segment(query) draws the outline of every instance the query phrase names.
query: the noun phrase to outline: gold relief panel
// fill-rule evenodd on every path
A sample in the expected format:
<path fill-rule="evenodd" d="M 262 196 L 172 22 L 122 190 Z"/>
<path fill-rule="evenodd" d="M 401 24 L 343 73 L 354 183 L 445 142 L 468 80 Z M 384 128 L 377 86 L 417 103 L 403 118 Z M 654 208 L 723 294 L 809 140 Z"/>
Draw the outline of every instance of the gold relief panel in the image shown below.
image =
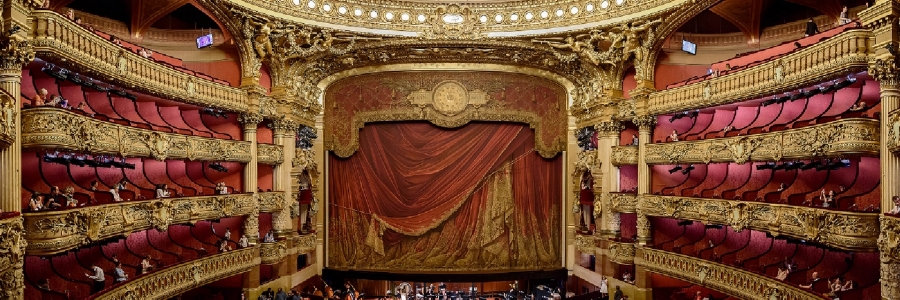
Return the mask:
<path fill-rule="evenodd" d="M 636 165 L 638 160 L 638 146 L 612 146 L 611 163 L 616 166 L 627 165 Z"/>
<path fill-rule="evenodd" d="M 887 145 L 891 152 L 895 152 L 896 153 L 900 152 L 900 110 L 894 110 L 889 113 L 887 121 L 889 125 L 890 130 L 888 134 Z"/>
<path fill-rule="evenodd" d="M 308 253 L 316 249 L 318 243 L 316 234 L 307 234 L 305 235 L 299 235 L 294 237 L 293 244 L 297 254 L 303 254 Z"/>
<path fill-rule="evenodd" d="M 880 227 L 878 213 L 862 213 L 768 203 L 670 196 L 642 195 L 638 210 L 648 216 L 674 218 L 698 221 L 707 224 L 719 224 L 731 226 L 736 230 L 750 229 L 768 232 L 775 236 L 783 235 L 818 243 L 841 249 L 852 251 L 875 251 L 878 247 L 877 242 Z"/>
<path fill-rule="evenodd" d="M 613 241 L 610 241 L 606 254 L 610 261 L 614 262 L 619 264 L 630 265 L 634 264 L 635 251 L 635 247 L 634 243 L 625 243 Z"/>
<path fill-rule="evenodd" d="M 271 165 L 276 165 L 281 163 L 284 161 L 284 157 L 283 146 L 279 145 L 269 144 L 257 144 L 258 146 L 257 150 L 258 156 L 257 158 L 259 163 Z"/>
<path fill-rule="evenodd" d="M 874 51 L 868 47 L 873 33 L 867 29 L 854 29 L 837 35 L 821 42 L 788 54 L 779 59 L 718 77 L 679 87 L 656 92 L 650 94 L 649 109 L 650 114 L 656 115 L 733 103 L 766 96 L 785 91 L 810 86 L 849 73 L 865 70 L 868 66 L 868 54 Z"/>
<path fill-rule="evenodd" d="M 258 193 L 259 205 L 259 212 L 278 212 L 282 211 L 286 204 L 285 193 L 283 192 L 266 192 L 262 193 Z"/>
<path fill-rule="evenodd" d="M 179 264 L 167 267 L 159 271 L 127 281 L 126 283 L 93 298 L 99 300 L 145 300 L 168 299 L 190 290 L 224 278 L 249 271 L 260 263 L 257 246 L 213 255 Z"/>
<path fill-rule="evenodd" d="M 610 193 L 610 209 L 615 212 L 624 213 L 635 213 L 637 205 L 637 195 L 632 193 Z"/>
<path fill-rule="evenodd" d="M 821 300 L 822 296 L 798 288 L 788 283 L 759 274 L 697 258 L 650 248 L 641 248 L 638 255 L 635 259 L 635 264 L 644 267 L 647 271 L 672 277 L 714 289 L 740 299 L 755 300 Z"/>
<path fill-rule="evenodd" d="M 198 221 L 245 215 L 251 213 L 256 205 L 253 194 L 232 194 L 229 195 L 204 196 L 124 202 L 120 203 L 74 209 L 28 213 L 24 213 L 25 236 L 29 242 L 26 251 L 28 255 L 50 255 L 59 253 L 91 243 L 117 236 L 126 236 L 133 232 L 151 229 L 166 230 L 170 225 L 189 223 Z"/>
<path fill-rule="evenodd" d="M 813 126 L 776 132 L 724 138 L 677 142 L 646 144 L 646 163 L 652 164 L 700 163 L 721 162 L 735 162 L 740 164 L 750 161 L 775 161 L 783 159 L 800 159 L 849 155 L 878 156 L 880 147 L 880 126 L 877 119 L 850 118 Z"/>
<path fill-rule="evenodd" d="M 50 107 L 31 108 L 22 112 L 22 147 L 27 148 L 51 148 L 134 157 L 151 157 L 158 160 L 175 159 L 246 162 L 250 161 L 251 142 L 216 139 L 160 132 L 106 122 L 65 110 Z"/>
<path fill-rule="evenodd" d="M 132 53 L 91 32 L 60 15 L 48 10 L 36 10 L 31 15 L 33 23 L 31 35 L 35 50 L 42 59 L 64 63 L 67 68 L 76 68 L 78 72 L 89 74 L 115 85 L 128 87 L 149 94 L 203 106 L 208 106 L 240 112 L 247 112 L 249 97 L 244 90 L 191 75 Z"/>
<path fill-rule="evenodd" d="M 582 253 L 586 253 L 593 254 L 595 253 L 596 244 L 595 237 L 591 235 L 575 234 L 575 246 L 578 251 Z"/>
<path fill-rule="evenodd" d="M 261 260 L 261 264 L 269 265 L 278 263 L 282 261 L 289 254 L 287 245 L 286 241 L 281 241 L 277 242 L 264 242 L 259 244 L 260 256 Z"/>
<path fill-rule="evenodd" d="M 900 264 L 900 217 L 885 215 L 881 217 L 881 222 L 880 235 L 877 242 L 880 253 L 881 251 L 882 262 L 885 263 Z"/>
<path fill-rule="evenodd" d="M 18 130 L 17 125 L 17 118 L 19 111 L 17 101 L 4 92 L 0 92 L 0 150 L 16 143 L 17 134 Z"/>
<path fill-rule="evenodd" d="M 24 236 L 24 229 L 21 217 L 14 217 L 12 218 L 0 219 L 0 272 L 16 269 L 21 269 L 24 260 L 25 250 L 27 242 Z"/>

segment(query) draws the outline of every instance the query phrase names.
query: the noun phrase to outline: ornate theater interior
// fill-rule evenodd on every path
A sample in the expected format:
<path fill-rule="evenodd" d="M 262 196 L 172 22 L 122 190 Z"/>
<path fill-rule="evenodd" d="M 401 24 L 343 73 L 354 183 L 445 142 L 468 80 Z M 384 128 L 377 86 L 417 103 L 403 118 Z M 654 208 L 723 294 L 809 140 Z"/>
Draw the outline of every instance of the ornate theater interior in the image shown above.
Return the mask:
<path fill-rule="evenodd" d="M 0 0 L 0 299 L 55 300 L 83 299 L 530 300 L 725 300 L 900 299 L 900 187 L 900 80 L 900 0 Z"/>

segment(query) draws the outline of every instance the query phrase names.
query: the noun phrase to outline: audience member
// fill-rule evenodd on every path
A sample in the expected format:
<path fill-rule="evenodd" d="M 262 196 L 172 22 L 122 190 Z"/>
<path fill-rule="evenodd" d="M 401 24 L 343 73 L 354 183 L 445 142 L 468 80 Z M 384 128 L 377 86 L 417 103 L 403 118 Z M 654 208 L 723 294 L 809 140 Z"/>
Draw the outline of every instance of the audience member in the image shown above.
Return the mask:
<path fill-rule="evenodd" d="M 694 294 L 693 300 L 703 300 L 703 297 L 701 291 L 696 291 L 695 296 Z"/>
<path fill-rule="evenodd" d="M 272 230 L 269 230 L 265 236 L 263 241 L 268 243 L 275 242 L 274 234 Z"/>
<path fill-rule="evenodd" d="M 228 192 L 228 188 L 224 182 L 220 182 L 216 184 L 215 189 L 215 193 L 218 195 L 222 195 L 229 194 Z"/>
<path fill-rule="evenodd" d="M 786 257 L 785 264 L 784 262 L 786 268 L 788 272 L 793 272 L 797 270 L 798 268 L 797 263 L 792 259 L 787 259 Z"/>
<path fill-rule="evenodd" d="M 33 192 L 30 201 L 29 199 L 29 204 L 28 209 L 31 211 L 39 211 L 44 210 L 44 196 L 36 192 Z"/>
<path fill-rule="evenodd" d="M 49 9 L 50 7 L 50 1 L 48 0 L 44 0 L 41 5 L 40 8 L 43 9 Z"/>
<path fill-rule="evenodd" d="M 827 195 L 824 188 L 821 191 L 821 195 L 820 197 L 823 202 L 822 205 L 823 208 L 827 208 L 832 207 L 834 206 L 834 202 L 835 194 L 834 190 L 830 190 Z"/>
<path fill-rule="evenodd" d="M 90 184 L 90 190 L 93 191 L 97 191 L 98 189 L 99 182 L 96 180 L 92 180 Z"/>
<path fill-rule="evenodd" d="M 62 194 L 61 194 L 58 186 L 52 186 L 49 195 L 45 198 L 44 207 L 46 209 L 55 209 L 61 207 L 62 207 L 62 205 L 58 203 L 58 199 L 62 198 Z"/>
<path fill-rule="evenodd" d="M 620 300 L 624 299 L 624 298 L 623 294 L 619 286 L 616 286 L 616 288 L 613 299 L 616 300 Z"/>
<path fill-rule="evenodd" d="M 776 276 L 776 279 L 781 280 L 785 280 L 789 274 L 788 270 L 782 267 L 778 267 L 778 272 Z"/>
<path fill-rule="evenodd" d="M 784 183 L 780 183 L 779 188 L 776 190 L 779 192 L 784 191 L 786 189 L 786 185 Z"/>
<path fill-rule="evenodd" d="M 65 16 L 69 19 L 72 20 L 76 19 L 75 18 L 74 10 L 70 9 L 68 9 Z"/>
<path fill-rule="evenodd" d="M 843 6 L 839 18 L 839 25 L 844 25 L 849 23 L 853 21 L 849 18 L 848 6 Z"/>
<path fill-rule="evenodd" d="M 245 235 L 241 235 L 240 240 L 239 238 L 238 244 L 240 248 L 245 248 L 249 247 L 249 241 L 247 236 Z"/>
<path fill-rule="evenodd" d="M 679 141 L 678 136 L 678 134 L 676 130 L 673 130 L 672 134 L 669 136 L 671 140 L 671 141 L 675 142 Z"/>
<path fill-rule="evenodd" d="M 152 51 L 145 48 L 140 48 L 138 52 L 139 55 L 145 58 L 146 58 L 150 59 L 153 54 L 153 52 Z"/>
<path fill-rule="evenodd" d="M 65 193 L 63 196 L 66 200 L 65 203 L 65 207 L 69 208 L 73 208 L 78 206 L 78 201 L 74 196 L 74 187 L 70 186 L 66 188 Z"/>
<path fill-rule="evenodd" d="M 861 111 L 867 109 L 867 105 L 866 102 L 862 101 L 860 101 L 849 108 L 849 111 L 854 112 Z"/>
<path fill-rule="evenodd" d="M 167 184 L 160 184 L 156 186 L 156 198 L 166 198 L 170 197 L 170 191 L 169 193 Z"/>
<path fill-rule="evenodd" d="M 128 276 L 127 275 L 124 270 L 123 271 L 122 265 L 120 262 L 116 262 L 115 265 L 116 266 L 113 273 L 114 282 L 116 283 L 120 283 L 126 281 Z"/>
<path fill-rule="evenodd" d="M 900 214 L 900 196 L 893 196 L 892 199 L 894 206 L 887 214 Z"/>
<path fill-rule="evenodd" d="M 110 36 L 110 41 L 114 44 L 119 45 L 117 46 L 122 46 L 121 40 L 118 38 L 114 36 Z"/>
<path fill-rule="evenodd" d="M 631 145 L 638 146 L 639 144 L 639 139 L 637 135 L 633 134 L 632 135 L 632 141 Z"/>
<path fill-rule="evenodd" d="M 95 294 L 101 291 L 105 288 L 105 278 L 103 270 L 99 267 L 95 265 L 91 265 L 91 270 L 95 273 L 92 275 L 85 273 L 85 276 L 92 280 L 93 282 L 91 289 L 91 294 Z"/>
<path fill-rule="evenodd" d="M 49 280 L 50 279 L 44 278 L 38 282 L 38 288 L 45 290 L 51 290 Z"/>
<path fill-rule="evenodd" d="M 632 274 L 628 271 L 625 271 L 622 276 L 623 279 L 626 283 L 633 284 L 634 282 L 632 278 Z"/>
<path fill-rule="evenodd" d="M 287 300 L 287 295 L 282 288 L 279 288 L 277 293 L 275 297 L 275 300 Z"/>
<path fill-rule="evenodd" d="M 76 17 L 75 16 L 74 21 L 77 25 L 84 25 L 84 24 L 81 18 L 80 17 Z"/>
<path fill-rule="evenodd" d="M 219 241 L 219 252 L 226 252 L 232 250 L 231 246 L 229 245 L 227 240 L 223 239 Z"/>
<path fill-rule="evenodd" d="M 140 264 L 140 274 L 145 274 L 149 273 L 152 269 L 153 267 L 151 261 L 152 257 L 148 254 L 147 256 L 143 258 Z"/>
<path fill-rule="evenodd" d="M 226 240 L 230 240 L 231 235 L 231 231 L 229 227 L 226 227 L 224 235 L 224 239 Z"/>
<path fill-rule="evenodd" d="M 807 289 L 811 288 L 814 284 L 820 280 L 818 273 L 818 272 L 813 271 L 810 278 L 806 284 L 800 285 L 801 288 L 807 288 Z"/>
<path fill-rule="evenodd" d="M 808 37 L 819 33 L 819 31 L 817 25 L 812 18 L 809 18 L 807 23 L 806 26 L 805 36 Z"/>
<path fill-rule="evenodd" d="M 45 101 L 49 92 L 45 89 L 43 88 L 42 87 L 34 97 L 32 103 L 33 106 L 41 106 L 45 105 Z"/>
<path fill-rule="evenodd" d="M 606 276 L 602 276 L 601 279 L 599 289 L 601 295 L 600 299 L 608 299 L 608 280 Z"/>

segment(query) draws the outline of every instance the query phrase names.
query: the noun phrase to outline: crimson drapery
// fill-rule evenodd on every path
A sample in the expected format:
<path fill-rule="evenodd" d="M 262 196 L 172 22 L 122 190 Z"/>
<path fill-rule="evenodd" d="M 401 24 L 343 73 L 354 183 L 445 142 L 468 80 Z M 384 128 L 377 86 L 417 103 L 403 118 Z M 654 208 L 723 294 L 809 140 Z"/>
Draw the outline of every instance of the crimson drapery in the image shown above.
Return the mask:
<path fill-rule="evenodd" d="M 525 125 L 502 123 L 472 123 L 458 129 L 443 129 L 424 122 L 370 123 L 360 133 L 360 151 L 345 160 L 332 154 L 329 159 L 330 249 L 330 267 L 365 269 L 477 269 L 482 267 L 523 268 L 553 267 L 559 265 L 559 209 L 561 193 L 561 158 L 543 159 L 533 149 L 533 131 Z"/>

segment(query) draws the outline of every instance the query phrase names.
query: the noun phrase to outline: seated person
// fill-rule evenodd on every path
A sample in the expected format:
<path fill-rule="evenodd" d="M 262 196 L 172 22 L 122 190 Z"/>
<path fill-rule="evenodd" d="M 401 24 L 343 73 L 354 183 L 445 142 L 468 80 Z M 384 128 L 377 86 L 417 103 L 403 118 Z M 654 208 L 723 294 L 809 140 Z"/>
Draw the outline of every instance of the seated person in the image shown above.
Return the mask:
<path fill-rule="evenodd" d="M 74 187 L 70 186 L 66 188 L 65 193 L 63 196 L 66 200 L 65 201 L 65 207 L 69 208 L 73 208 L 78 206 L 78 200 L 74 198 Z"/>
<path fill-rule="evenodd" d="M 900 214 L 900 196 L 893 196 L 892 199 L 894 206 L 887 214 L 892 214 L 897 215 L 895 214 Z"/>
<path fill-rule="evenodd" d="M 44 278 L 38 282 L 38 287 L 39 289 L 48 290 L 48 291 L 51 290 L 49 280 L 50 279 Z"/>
<path fill-rule="evenodd" d="M 149 50 L 144 48 L 140 48 L 138 52 L 139 55 L 145 58 L 149 58 L 148 59 L 153 55 L 153 52 Z"/>
<path fill-rule="evenodd" d="M 166 198 L 170 197 L 170 193 L 168 190 L 167 184 L 161 184 L 156 186 L 156 198 Z"/>
<path fill-rule="evenodd" d="M 867 106 L 866 102 L 862 101 L 860 101 L 849 108 L 849 111 L 854 112 L 865 110 L 867 107 Z"/>
<path fill-rule="evenodd" d="M 58 186 L 53 186 L 50 193 L 49 194 L 45 199 L 44 208 L 47 209 L 55 209 L 60 207 L 63 206 L 56 201 L 59 201 L 57 200 L 62 198 L 62 195 Z"/>
<path fill-rule="evenodd" d="M 44 210 L 44 196 L 36 192 L 34 192 L 31 197 L 29 201 L 28 209 L 31 211 L 39 211 Z"/>
<path fill-rule="evenodd" d="M 228 188 L 225 184 L 224 182 L 218 182 L 215 187 L 215 191 L 217 195 L 222 195 L 229 194 L 228 192 Z"/>
<path fill-rule="evenodd" d="M 122 46 L 121 40 L 118 38 L 114 36 L 112 36 L 111 35 L 110 40 L 113 44 L 119 45 L 117 46 Z"/>
<path fill-rule="evenodd" d="M 74 10 L 70 9 L 69 8 L 66 12 L 66 15 L 65 15 L 68 19 L 73 20 L 75 19 Z"/>
<path fill-rule="evenodd" d="M 96 180 L 92 180 L 90 184 L 90 190 L 93 191 L 97 191 L 98 189 L 99 182 Z"/>
<path fill-rule="evenodd" d="M 639 138 L 634 134 L 632 134 L 632 141 L 631 145 L 632 145 L 636 146 L 639 145 Z"/>
<path fill-rule="evenodd" d="M 834 207 L 835 194 L 834 190 L 830 190 L 828 194 L 826 194 L 824 188 L 821 192 L 821 196 L 820 196 L 823 202 L 822 205 L 823 208 L 827 208 Z"/>
<path fill-rule="evenodd" d="M 141 262 L 139 266 L 140 268 L 139 273 L 142 274 L 146 274 L 150 272 L 153 268 L 153 266 L 151 262 L 152 258 L 150 255 L 147 255 Z"/>
<path fill-rule="evenodd" d="M 677 131 L 673 130 L 672 134 L 669 136 L 671 140 L 671 141 L 675 142 L 679 141 L 678 136 L 678 135 Z"/>
<path fill-rule="evenodd" d="M 811 278 L 808 280 L 806 284 L 800 285 L 801 288 L 804 288 L 809 289 L 817 282 L 821 280 L 821 278 L 819 278 L 818 272 L 814 272 L 816 271 L 812 272 Z"/>
<path fill-rule="evenodd" d="M 784 281 L 787 277 L 789 274 L 788 270 L 784 268 L 780 267 L 778 268 L 778 272 L 776 276 L 776 279 Z"/>
<path fill-rule="evenodd" d="M 842 10 L 839 17 L 839 25 L 844 25 L 852 22 L 852 21 L 849 17 L 848 7 L 847 6 L 843 6 Z"/>
<path fill-rule="evenodd" d="M 227 240 L 223 239 L 221 239 L 219 243 L 219 252 L 226 252 L 232 250 L 231 246 L 229 244 L 228 246 Z"/>
<path fill-rule="evenodd" d="M 46 99 L 48 95 L 48 91 L 46 89 L 42 88 L 41 88 L 32 100 L 32 105 L 35 106 L 41 106 L 45 105 L 45 99 Z"/>

